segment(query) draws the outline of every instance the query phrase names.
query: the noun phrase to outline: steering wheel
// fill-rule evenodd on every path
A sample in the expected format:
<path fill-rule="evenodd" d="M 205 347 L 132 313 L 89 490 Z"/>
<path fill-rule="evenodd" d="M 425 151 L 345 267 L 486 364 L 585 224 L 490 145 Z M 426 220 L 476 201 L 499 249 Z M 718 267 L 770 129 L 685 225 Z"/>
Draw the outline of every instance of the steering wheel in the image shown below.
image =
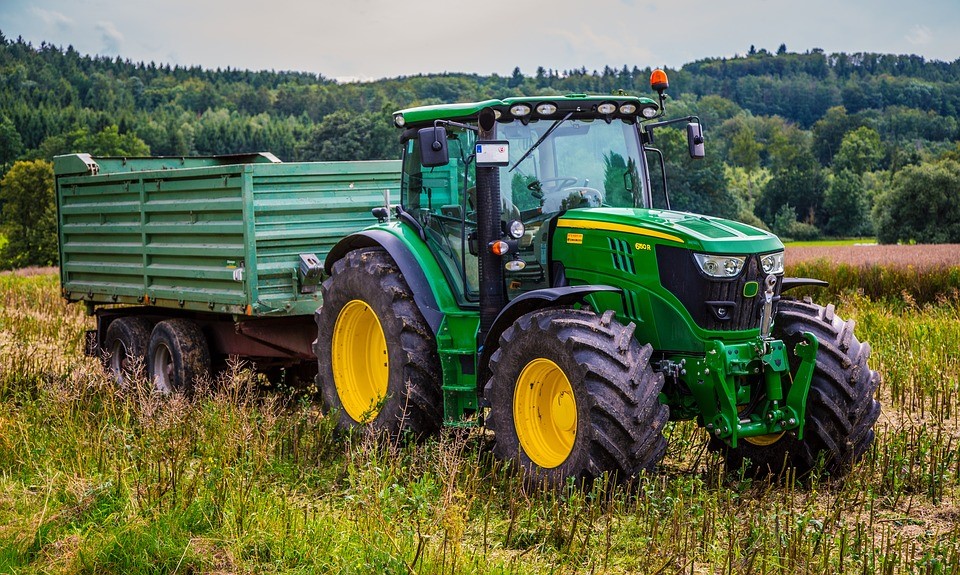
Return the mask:
<path fill-rule="evenodd" d="M 553 178 L 547 178 L 540 180 L 535 180 L 528 185 L 527 188 L 532 191 L 542 191 L 544 187 L 544 184 L 551 184 L 551 191 L 558 190 L 575 185 L 578 180 L 572 177 L 557 177 Z"/>

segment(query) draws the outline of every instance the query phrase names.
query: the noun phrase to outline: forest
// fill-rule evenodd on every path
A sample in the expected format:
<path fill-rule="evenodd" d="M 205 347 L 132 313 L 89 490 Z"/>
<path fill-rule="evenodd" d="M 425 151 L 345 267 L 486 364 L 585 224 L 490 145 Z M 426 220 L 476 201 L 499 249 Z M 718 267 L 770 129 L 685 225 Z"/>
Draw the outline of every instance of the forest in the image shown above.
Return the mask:
<path fill-rule="evenodd" d="M 882 243 L 960 243 L 960 62 L 928 61 L 919 56 L 864 53 L 830 55 L 819 49 L 791 53 L 783 44 L 774 52 L 752 46 L 743 56 L 704 59 L 669 70 L 668 117 L 696 115 L 703 121 L 708 149 L 706 160 L 686 160 L 681 133 L 665 131 L 656 144 L 666 152 L 669 189 L 675 208 L 733 218 L 774 231 L 782 237 L 799 240 L 841 236 L 875 237 Z M 212 70 L 81 54 L 72 47 L 12 40 L 0 35 L 0 269 L 57 263 L 51 157 L 74 152 L 119 156 L 165 155 L 176 156 L 270 151 L 286 162 L 398 158 L 400 148 L 390 112 L 412 106 L 524 95 L 619 92 L 649 96 L 650 68 L 624 64 L 599 70 L 538 68 L 530 75 L 515 67 L 511 75 L 438 74 L 391 78 L 362 83 L 340 83 L 319 74 L 289 71 Z"/>

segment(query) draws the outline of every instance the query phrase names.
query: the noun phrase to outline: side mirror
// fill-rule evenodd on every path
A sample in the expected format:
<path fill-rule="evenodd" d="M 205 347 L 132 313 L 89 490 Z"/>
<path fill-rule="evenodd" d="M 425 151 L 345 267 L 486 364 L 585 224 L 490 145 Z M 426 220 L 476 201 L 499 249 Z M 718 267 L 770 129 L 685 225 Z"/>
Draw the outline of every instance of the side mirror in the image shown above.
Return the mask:
<path fill-rule="evenodd" d="M 705 157 L 703 132 L 701 124 L 697 123 L 687 123 L 687 135 L 689 154 L 692 159 L 701 159 Z"/>
<path fill-rule="evenodd" d="M 449 161 L 449 155 L 446 131 L 443 127 L 435 126 L 433 127 L 422 128 L 418 130 L 418 135 L 421 159 L 421 163 L 423 167 L 434 167 L 446 165 Z"/>

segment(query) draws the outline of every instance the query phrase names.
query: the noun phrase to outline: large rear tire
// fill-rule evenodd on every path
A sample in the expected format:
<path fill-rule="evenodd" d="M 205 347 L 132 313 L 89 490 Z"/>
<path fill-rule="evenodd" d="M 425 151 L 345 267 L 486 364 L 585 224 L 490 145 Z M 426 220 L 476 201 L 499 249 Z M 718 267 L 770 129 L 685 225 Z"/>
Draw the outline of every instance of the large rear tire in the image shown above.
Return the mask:
<path fill-rule="evenodd" d="M 483 392 L 491 407 L 486 426 L 495 433 L 494 453 L 499 459 L 517 462 L 534 482 L 560 486 L 572 477 L 577 484 L 588 483 L 606 473 L 623 482 L 643 470 L 651 470 L 663 457 L 666 446 L 663 430 L 668 418 L 668 407 L 660 403 L 659 396 L 664 380 L 662 374 L 655 373 L 650 366 L 651 346 L 641 345 L 633 338 L 634 324 L 625 326 L 614 320 L 612 310 L 600 316 L 588 310 L 548 309 L 529 313 L 521 317 L 501 335 L 499 348 L 491 357 L 491 377 Z"/>
<path fill-rule="evenodd" d="M 137 366 L 143 369 L 152 330 L 152 323 L 144 318 L 135 316 L 127 316 L 114 319 L 109 325 L 104 338 L 105 366 L 115 382 L 119 385 L 124 385 Z"/>
<path fill-rule="evenodd" d="M 147 357 L 148 376 L 156 391 L 164 394 L 177 393 L 191 393 L 198 379 L 209 378 L 211 363 L 208 343 L 198 324 L 186 319 L 177 318 L 163 321 L 155 325 L 151 334 Z"/>
<path fill-rule="evenodd" d="M 767 445 L 752 444 L 743 440 L 735 450 L 715 439 L 711 440 L 711 447 L 724 453 L 727 467 L 731 472 L 744 468 L 754 476 L 778 475 L 792 467 L 800 477 L 818 469 L 832 477 L 841 477 L 847 474 L 870 446 L 875 436 L 873 428 L 880 413 L 880 405 L 874 398 L 879 381 L 879 374 L 866 365 L 872 350 L 867 342 L 861 343 L 854 335 L 854 321 L 845 321 L 836 315 L 832 304 L 824 307 L 811 303 L 811 301 L 780 300 L 773 334 L 784 341 L 791 353 L 805 331 L 813 333 L 819 341 L 816 364 L 808 397 L 803 441 L 787 434 Z M 800 360 L 790 353 L 791 371 L 795 372 Z"/>
<path fill-rule="evenodd" d="M 338 427 L 344 431 L 364 426 L 395 438 L 406 433 L 421 438 L 439 431 L 442 421 L 441 367 L 434 334 L 414 302 L 413 294 L 394 261 L 382 248 L 366 248 L 352 251 L 334 264 L 331 277 L 322 283 L 323 306 L 317 313 L 318 337 L 314 349 L 318 362 L 317 381 L 326 410 L 338 412 Z"/>

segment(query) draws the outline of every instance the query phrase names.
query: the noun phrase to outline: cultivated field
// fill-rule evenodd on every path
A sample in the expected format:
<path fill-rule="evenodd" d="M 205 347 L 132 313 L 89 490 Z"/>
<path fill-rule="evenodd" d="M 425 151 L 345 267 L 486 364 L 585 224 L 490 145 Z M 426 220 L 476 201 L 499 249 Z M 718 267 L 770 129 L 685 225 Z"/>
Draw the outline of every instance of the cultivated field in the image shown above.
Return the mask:
<path fill-rule="evenodd" d="M 857 320 L 859 337 L 873 344 L 872 366 L 883 374 L 880 392 L 883 409 L 874 446 L 846 481 L 781 479 L 761 482 L 722 473 L 720 461 L 705 449 L 705 436 L 689 424 L 671 425 L 669 454 L 658 474 L 640 478 L 630 489 L 524 493 L 517 478 L 490 460 L 482 434 L 452 431 L 421 446 L 385 446 L 363 437 L 340 441 L 310 399 L 284 391 L 259 391 L 247 366 L 239 365 L 194 400 L 145 394 L 142 380 L 119 390 L 104 379 L 96 362 L 81 355 L 82 332 L 92 326 L 80 307 L 63 304 L 54 271 L 0 276 L 0 572 L 27 573 L 760 573 L 960 573 L 960 301 L 950 289 L 930 294 L 929 303 L 905 302 L 899 289 L 880 301 L 843 289 L 834 298 L 839 314 Z"/>
<path fill-rule="evenodd" d="M 786 251 L 787 275 L 825 279 L 831 284 L 827 291 L 806 289 L 797 293 L 822 297 L 824 293 L 834 297 L 849 293 L 863 295 L 875 300 L 891 299 L 894 305 L 921 306 L 930 303 L 939 303 L 960 299 L 960 245 L 944 244 L 940 245 L 855 245 L 788 247 Z"/>
<path fill-rule="evenodd" d="M 960 266 L 960 244 L 918 245 L 887 245 L 866 244 L 860 245 L 811 246 L 787 247 L 788 259 L 791 264 L 814 261 L 823 259 L 831 262 L 859 266 L 913 267 L 925 269 Z"/>

